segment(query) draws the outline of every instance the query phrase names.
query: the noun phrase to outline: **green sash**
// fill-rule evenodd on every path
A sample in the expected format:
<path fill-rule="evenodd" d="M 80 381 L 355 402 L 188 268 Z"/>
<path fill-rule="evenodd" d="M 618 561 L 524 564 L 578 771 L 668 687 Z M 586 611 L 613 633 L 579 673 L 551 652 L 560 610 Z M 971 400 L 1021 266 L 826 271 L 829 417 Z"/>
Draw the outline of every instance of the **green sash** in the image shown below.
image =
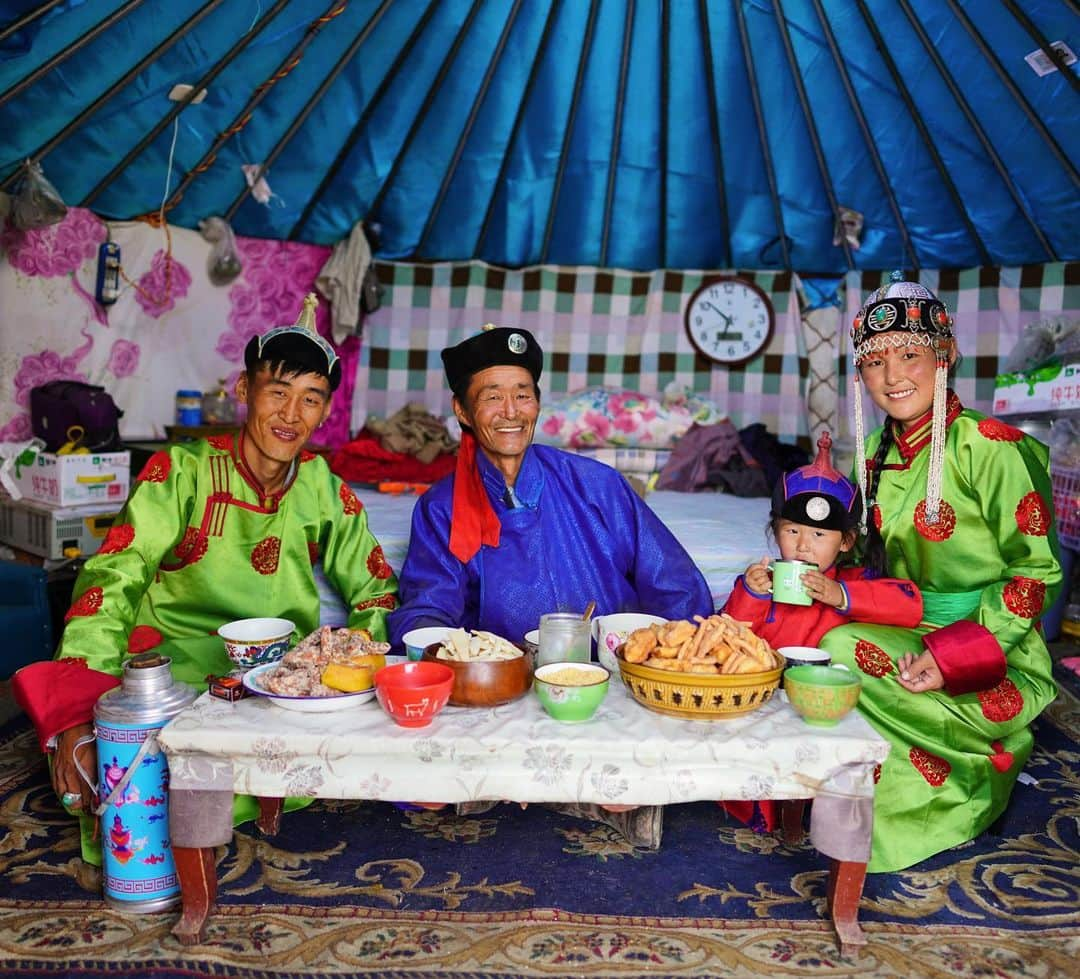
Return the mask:
<path fill-rule="evenodd" d="M 925 623 L 940 626 L 948 625 L 966 617 L 978 607 L 982 594 L 982 589 L 968 592 L 939 593 L 922 590 L 922 594 L 924 610 L 923 619 Z"/>

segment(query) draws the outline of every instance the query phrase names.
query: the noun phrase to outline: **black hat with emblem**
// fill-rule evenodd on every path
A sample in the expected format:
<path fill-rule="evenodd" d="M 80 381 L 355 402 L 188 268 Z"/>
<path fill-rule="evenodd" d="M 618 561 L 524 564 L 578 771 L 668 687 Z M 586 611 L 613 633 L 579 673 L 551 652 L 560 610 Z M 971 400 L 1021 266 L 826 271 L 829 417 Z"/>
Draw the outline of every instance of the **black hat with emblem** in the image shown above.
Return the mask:
<path fill-rule="evenodd" d="M 525 368 L 537 383 L 541 375 L 543 362 L 543 352 L 533 335 L 526 330 L 518 328 L 495 327 L 489 325 L 481 332 L 468 338 L 455 346 L 442 349 L 441 355 L 450 388 L 459 399 L 463 398 L 473 375 L 487 368 L 498 366 L 519 366 Z"/>

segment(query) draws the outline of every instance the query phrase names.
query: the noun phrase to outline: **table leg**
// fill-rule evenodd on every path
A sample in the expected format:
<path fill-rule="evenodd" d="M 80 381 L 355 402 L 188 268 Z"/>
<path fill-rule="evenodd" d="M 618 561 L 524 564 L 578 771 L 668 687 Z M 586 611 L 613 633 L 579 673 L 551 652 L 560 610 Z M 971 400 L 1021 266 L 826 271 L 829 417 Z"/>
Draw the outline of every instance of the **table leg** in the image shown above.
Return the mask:
<path fill-rule="evenodd" d="M 847 954 L 855 948 L 867 944 L 867 939 L 858 922 L 858 910 L 866 874 L 866 863 L 831 860 L 827 894 L 827 902 L 843 955 Z"/>
<path fill-rule="evenodd" d="M 180 919 L 171 931 L 182 945 L 194 945 L 204 941 L 207 921 L 214 909 L 217 886 L 215 851 L 214 847 L 187 847 L 173 846 L 173 854 L 181 889 L 182 913 Z"/>
<path fill-rule="evenodd" d="M 257 828 L 266 836 L 276 835 L 279 830 L 284 800 L 280 798 L 271 798 L 257 797 L 260 813 L 256 821 Z"/>
<path fill-rule="evenodd" d="M 803 817 L 807 803 L 806 799 L 794 799 L 792 800 L 781 800 L 780 807 L 781 825 L 784 841 L 789 844 L 799 844 L 805 839 L 806 833 L 803 827 Z"/>

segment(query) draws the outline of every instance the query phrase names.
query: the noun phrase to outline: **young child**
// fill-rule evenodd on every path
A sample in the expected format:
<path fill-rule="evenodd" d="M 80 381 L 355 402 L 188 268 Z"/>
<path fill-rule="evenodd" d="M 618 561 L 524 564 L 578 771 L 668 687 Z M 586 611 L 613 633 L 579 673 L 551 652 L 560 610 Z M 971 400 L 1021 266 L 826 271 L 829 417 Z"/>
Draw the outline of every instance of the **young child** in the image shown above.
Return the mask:
<path fill-rule="evenodd" d="M 772 600 L 772 577 L 767 556 L 750 566 L 737 580 L 723 611 L 749 624 L 751 629 L 775 648 L 790 645 L 816 646 L 823 635 L 832 628 L 855 621 L 912 628 L 921 621 L 923 612 L 921 593 L 911 581 L 882 577 L 884 553 L 868 553 L 862 566 L 850 563 L 858 537 L 863 502 L 858 487 L 832 467 L 830 456 L 831 439 L 827 431 L 818 440 L 819 453 L 813 463 L 788 472 L 777 482 L 772 499 L 770 526 L 783 560 L 809 563 L 818 567 L 801 575 L 802 585 L 813 600 L 810 606 L 783 604 Z"/>

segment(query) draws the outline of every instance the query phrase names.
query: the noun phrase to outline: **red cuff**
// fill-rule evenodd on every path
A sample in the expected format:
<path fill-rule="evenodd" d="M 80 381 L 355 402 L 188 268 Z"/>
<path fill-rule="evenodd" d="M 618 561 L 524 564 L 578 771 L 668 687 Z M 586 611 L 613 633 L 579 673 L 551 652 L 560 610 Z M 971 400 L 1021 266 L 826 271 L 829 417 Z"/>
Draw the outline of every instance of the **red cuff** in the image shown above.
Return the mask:
<path fill-rule="evenodd" d="M 71 657 L 58 660 L 33 663 L 18 670 L 12 678 L 11 687 L 15 699 L 32 721 L 43 752 L 53 737 L 72 727 L 92 721 L 94 706 L 102 694 L 120 684 L 118 677 L 90 669 L 83 658 Z"/>
<path fill-rule="evenodd" d="M 923 644 L 932 654 L 943 676 L 946 692 L 953 696 L 992 688 L 1005 678 L 1007 664 L 1000 645 L 987 628 L 968 620 L 960 620 L 923 636 Z"/>

